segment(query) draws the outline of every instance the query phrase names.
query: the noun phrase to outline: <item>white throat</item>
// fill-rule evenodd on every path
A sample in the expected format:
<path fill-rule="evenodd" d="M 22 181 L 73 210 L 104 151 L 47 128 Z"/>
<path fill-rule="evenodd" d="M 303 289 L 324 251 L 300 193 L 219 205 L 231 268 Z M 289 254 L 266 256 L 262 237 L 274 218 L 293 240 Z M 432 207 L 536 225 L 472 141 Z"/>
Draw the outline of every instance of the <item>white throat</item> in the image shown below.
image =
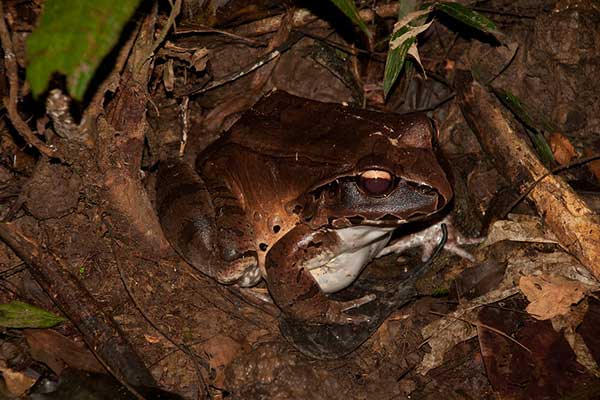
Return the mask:
<path fill-rule="evenodd" d="M 390 227 L 360 226 L 344 228 L 330 231 L 338 235 L 341 245 L 338 252 L 330 261 L 323 265 L 310 269 L 312 275 L 319 285 L 322 291 L 326 293 L 332 293 L 340 290 L 350 285 L 358 276 L 362 270 L 389 242 L 392 232 L 396 228 Z"/>

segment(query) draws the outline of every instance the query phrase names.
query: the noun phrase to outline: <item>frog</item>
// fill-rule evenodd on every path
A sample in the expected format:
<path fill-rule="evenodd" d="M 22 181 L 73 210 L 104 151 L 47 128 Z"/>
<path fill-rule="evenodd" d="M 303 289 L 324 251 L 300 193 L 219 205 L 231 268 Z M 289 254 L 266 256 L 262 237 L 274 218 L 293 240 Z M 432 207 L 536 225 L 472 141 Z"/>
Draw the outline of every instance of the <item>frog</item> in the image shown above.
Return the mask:
<path fill-rule="evenodd" d="M 271 299 L 286 319 L 302 324 L 351 325 L 369 323 L 369 315 L 360 312 L 361 307 L 375 300 L 374 293 L 347 300 L 336 299 L 334 294 L 350 286 L 374 258 L 406 247 L 390 243 L 393 232 L 405 224 L 426 220 L 448 208 L 453 196 L 452 187 L 438 157 L 435 123 L 423 113 L 396 114 L 349 107 L 343 104 L 319 102 L 275 90 L 255 104 L 221 137 L 199 153 L 193 165 L 175 158 L 166 160 L 159 168 L 157 179 L 157 210 L 164 233 L 175 250 L 190 264 L 221 284 L 250 288 L 265 281 Z"/>

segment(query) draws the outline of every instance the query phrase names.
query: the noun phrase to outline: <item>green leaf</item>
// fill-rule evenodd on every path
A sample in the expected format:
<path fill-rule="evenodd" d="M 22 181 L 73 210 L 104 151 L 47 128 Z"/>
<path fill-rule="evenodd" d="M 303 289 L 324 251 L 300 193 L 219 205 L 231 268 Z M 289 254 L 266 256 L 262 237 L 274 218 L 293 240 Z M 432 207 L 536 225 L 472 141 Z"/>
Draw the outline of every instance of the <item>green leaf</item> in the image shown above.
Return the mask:
<path fill-rule="evenodd" d="M 66 320 L 65 319 L 47 311 L 29 304 L 17 301 L 12 301 L 11 303 L 5 304 L 0 304 L 0 326 L 7 328 L 46 328 L 54 326 Z"/>
<path fill-rule="evenodd" d="M 395 27 L 395 30 L 390 39 L 390 48 L 387 55 L 383 81 L 384 97 L 386 97 L 390 91 L 400 74 L 403 68 L 411 47 L 415 45 L 417 40 L 417 35 L 428 28 L 430 24 L 416 26 L 416 21 L 420 21 L 426 18 L 431 10 L 429 8 L 422 10 L 405 14 L 406 10 L 402 10 L 399 16 L 399 20 Z"/>
<path fill-rule="evenodd" d="M 329 0 L 341 11 L 356 25 L 362 30 L 367 37 L 370 42 L 372 39 L 372 35 L 364 22 L 360 17 L 359 13 L 355 5 L 353 0 Z"/>
<path fill-rule="evenodd" d="M 541 159 L 545 165 L 550 166 L 554 161 L 554 155 L 542 132 L 545 126 L 544 125 L 540 126 L 541 122 L 535 122 L 540 119 L 532 116 L 529 107 L 525 106 L 519 98 L 510 92 L 498 89 L 494 89 L 494 92 L 506 107 L 526 126 L 528 135 Z"/>
<path fill-rule="evenodd" d="M 388 51 L 385 67 L 383 84 L 384 96 L 387 98 L 389 92 L 399 76 L 404 66 L 404 65 L 408 51 L 413 44 L 416 43 L 416 37 L 412 37 L 395 48 Z M 396 32 L 400 34 L 408 32 L 409 27 L 406 27 Z M 392 40 L 396 37 L 393 34 Z"/>
<path fill-rule="evenodd" d="M 440 2 L 433 5 L 435 9 L 463 23 L 481 31 L 492 34 L 497 34 L 498 32 L 496 25 L 491 20 L 461 4 L 452 2 Z"/>
<path fill-rule="evenodd" d="M 68 88 L 71 96 L 78 100 L 82 99 L 89 83 L 102 60 L 117 43 L 125 25 L 130 19 L 141 0 L 121 0 L 117 2 L 110 0 L 95 0 L 91 1 L 73 0 L 46 0 L 37 27 L 27 40 L 26 44 L 27 68 L 27 77 L 34 95 L 38 96 L 46 90 L 49 81 L 54 73 L 66 74 Z"/>

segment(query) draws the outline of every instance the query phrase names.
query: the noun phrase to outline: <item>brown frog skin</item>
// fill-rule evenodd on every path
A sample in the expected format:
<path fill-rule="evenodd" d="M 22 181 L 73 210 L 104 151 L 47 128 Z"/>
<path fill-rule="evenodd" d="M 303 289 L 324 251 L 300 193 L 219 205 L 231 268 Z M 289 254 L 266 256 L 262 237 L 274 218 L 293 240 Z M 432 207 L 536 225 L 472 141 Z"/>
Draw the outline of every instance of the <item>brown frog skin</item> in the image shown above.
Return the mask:
<path fill-rule="evenodd" d="M 250 287 L 265 279 L 272 298 L 287 318 L 313 324 L 354 324 L 366 321 L 368 317 L 349 310 L 373 300 L 371 295 L 349 301 L 335 301 L 327 295 L 351 284 L 362 268 L 386 246 L 393 229 L 405 223 L 425 218 L 441 210 L 452 198 L 452 189 L 437 159 L 432 143 L 435 133 L 430 120 L 420 113 L 401 115 L 353 109 L 342 105 L 316 102 L 276 91 L 262 100 L 250 110 L 220 139 L 199 155 L 194 169 L 180 161 L 167 161 L 159 168 L 157 198 L 158 213 L 166 236 L 174 247 L 190 264 L 222 283 Z"/>

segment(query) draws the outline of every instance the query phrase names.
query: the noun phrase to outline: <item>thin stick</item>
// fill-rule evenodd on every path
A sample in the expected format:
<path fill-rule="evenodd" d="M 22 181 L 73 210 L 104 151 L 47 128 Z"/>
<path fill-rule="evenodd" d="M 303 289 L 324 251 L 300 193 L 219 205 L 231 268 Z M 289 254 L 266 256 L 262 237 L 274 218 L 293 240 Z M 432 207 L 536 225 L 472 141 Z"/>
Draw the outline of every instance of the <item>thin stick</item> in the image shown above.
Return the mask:
<path fill-rule="evenodd" d="M 236 72 L 225 77 L 219 80 L 214 81 L 207 85 L 203 85 L 199 87 L 195 86 L 191 88 L 176 94 L 179 97 L 190 96 L 195 95 L 209 91 L 215 88 L 236 80 L 250 73 L 268 63 L 278 57 L 294 45 L 301 37 L 301 35 L 292 38 L 272 51 L 261 57 L 258 60 Z"/>
<path fill-rule="evenodd" d="M 600 155 L 596 154 L 591 156 L 577 159 L 567 164 L 560 166 L 549 171 L 537 179 L 527 187 L 525 191 L 514 201 L 512 202 L 500 216 L 501 219 L 504 219 L 512 210 L 515 207 L 528 196 L 531 192 L 542 180 L 551 175 L 554 175 L 561 172 L 571 168 L 575 167 L 600 159 Z"/>
<path fill-rule="evenodd" d="M 166 37 L 170 29 L 174 26 L 176 17 L 178 16 L 181 10 L 182 0 L 176 0 L 172 7 L 171 12 L 165 25 L 152 45 L 150 49 L 149 53 L 145 59 L 146 60 L 150 59 L 154 54 L 157 48 L 162 44 Z"/>
<path fill-rule="evenodd" d="M 513 342 L 528 352 L 532 354 L 532 351 L 524 345 L 519 342 L 515 339 L 511 337 L 511 336 L 500 330 L 483 323 L 470 321 L 466 319 L 458 317 L 454 317 L 446 314 L 430 311 L 430 313 L 438 316 L 450 318 L 455 320 L 460 321 L 473 325 L 473 326 L 487 329 L 504 337 Z"/>
<path fill-rule="evenodd" d="M 188 348 L 178 343 L 160 328 L 147 314 L 127 283 L 124 272 L 121 267 L 120 260 L 115 250 L 115 239 L 111 237 L 111 241 L 110 245 L 112 254 L 120 279 L 127 294 L 140 314 L 148 324 L 165 338 L 170 343 L 189 357 L 194 366 L 198 363 L 197 359 L 198 357 Z M 210 397 L 210 393 L 208 387 L 201 374 L 197 373 L 197 377 L 205 392 Z M 207 364 L 205 363 L 204 367 L 207 368 Z"/>
<path fill-rule="evenodd" d="M 259 47 L 265 47 L 266 44 L 260 41 L 252 39 L 223 30 L 217 29 L 212 28 L 201 25 L 194 25 L 192 26 L 186 26 L 176 30 L 172 35 L 182 35 L 196 33 L 214 33 L 219 34 L 247 43 L 252 46 Z"/>

